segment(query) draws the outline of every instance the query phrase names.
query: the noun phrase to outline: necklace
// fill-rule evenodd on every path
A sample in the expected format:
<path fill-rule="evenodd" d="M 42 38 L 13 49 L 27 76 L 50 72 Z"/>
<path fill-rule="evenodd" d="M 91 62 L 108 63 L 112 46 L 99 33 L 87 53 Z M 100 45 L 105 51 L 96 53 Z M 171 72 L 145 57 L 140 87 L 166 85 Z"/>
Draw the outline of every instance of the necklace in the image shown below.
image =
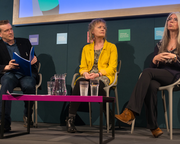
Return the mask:
<path fill-rule="evenodd" d="M 173 49 L 173 45 L 170 50 L 171 52 Z"/>
<path fill-rule="evenodd" d="M 173 50 L 175 45 L 172 45 L 170 49 L 171 52 Z"/>

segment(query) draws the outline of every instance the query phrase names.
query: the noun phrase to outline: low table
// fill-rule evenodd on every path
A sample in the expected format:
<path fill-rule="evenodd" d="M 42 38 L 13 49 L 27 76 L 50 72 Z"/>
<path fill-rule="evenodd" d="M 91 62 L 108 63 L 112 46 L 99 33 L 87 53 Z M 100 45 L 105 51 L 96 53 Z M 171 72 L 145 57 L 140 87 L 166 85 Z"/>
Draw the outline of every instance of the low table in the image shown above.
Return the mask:
<path fill-rule="evenodd" d="M 52 101 L 69 102 L 96 102 L 100 103 L 100 124 L 99 143 L 101 144 L 103 143 L 102 138 L 103 140 L 103 103 L 106 102 L 111 102 L 112 104 L 112 109 L 114 116 L 115 114 L 115 106 L 114 108 L 115 99 L 112 97 L 94 96 L 75 96 L 69 95 L 65 96 L 59 95 L 27 95 L 23 94 L 25 95 L 3 95 L 2 98 L 2 108 L 1 125 L 1 130 L 0 139 L 4 138 L 4 130 L 3 132 L 4 127 L 4 123 L 5 107 L 5 102 L 6 100 L 21 101 L 28 101 L 28 123 L 27 132 L 19 134 L 13 135 L 13 136 L 25 134 L 29 134 L 30 132 L 30 118 L 29 120 L 30 114 L 30 101 Z M 115 119 L 113 116 L 112 129 L 112 138 L 108 139 L 105 141 L 104 142 L 106 143 L 114 139 L 115 135 L 114 130 L 115 132 L 115 125 L 114 123 Z"/>

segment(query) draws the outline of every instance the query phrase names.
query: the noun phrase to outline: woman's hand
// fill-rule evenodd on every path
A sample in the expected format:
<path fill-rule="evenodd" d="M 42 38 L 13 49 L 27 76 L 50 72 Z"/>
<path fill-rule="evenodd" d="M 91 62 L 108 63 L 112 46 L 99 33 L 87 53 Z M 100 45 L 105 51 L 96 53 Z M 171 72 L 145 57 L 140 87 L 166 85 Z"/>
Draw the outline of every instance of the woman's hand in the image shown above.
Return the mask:
<path fill-rule="evenodd" d="M 175 60 L 176 55 L 171 53 L 166 52 L 162 52 L 164 53 L 161 53 L 157 55 L 153 58 L 153 63 L 156 64 L 159 62 L 165 62 L 165 61 L 170 59 Z"/>
<path fill-rule="evenodd" d="M 86 72 L 87 73 L 83 74 L 86 80 L 87 79 L 93 79 L 100 76 L 99 75 L 98 73 L 90 73 L 90 74 Z"/>
<path fill-rule="evenodd" d="M 177 58 L 176 54 L 170 53 L 167 55 L 169 56 L 171 60 L 176 62 Z"/>

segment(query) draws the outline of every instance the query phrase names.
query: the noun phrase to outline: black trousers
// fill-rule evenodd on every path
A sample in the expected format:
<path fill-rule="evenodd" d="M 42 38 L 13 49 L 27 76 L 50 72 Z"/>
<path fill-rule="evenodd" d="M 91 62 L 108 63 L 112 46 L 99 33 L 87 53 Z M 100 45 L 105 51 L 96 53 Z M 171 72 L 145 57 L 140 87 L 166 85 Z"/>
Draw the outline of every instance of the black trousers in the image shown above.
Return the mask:
<path fill-rule="evenodd" d="M 158 87 L 168 85 L 174 82 L 174 76 L 168 71 L 164 69 L 150 68 L 148 68 L 143 71 L 141 76 L 137 82 L 131 96 L 129 101 L 126 107 L 134 112 L 139 115 L 141 112 L 141 110 L 144 102 L 146 110 L 147 125 L 147 128 L 151 129 L 155 129 L 158 128 L 157 119 L 157 97 Z"/>
<path fill-rule="evenodd" d="M 70 102 L 69 109 L 69 114 L 73 114 L 77 115 L 76 114 L 81 102 Z M 72 95 L 80 95 L 80 87 L 79 85 L 80 81 L 91 81 L 84 78 L 81 78 L 77 80 L 76 83 L 76 84 L 72 92 Z M 105 85 L 100 79 L 99 82 L 99 91 L 98 95 L 101 96 L 106 96 L 106 93 L 104 89 L 102 89 L 106 86 Z M 88 90 L 88 95 L 91 95 L 90 90 L 90 84 Z"/>

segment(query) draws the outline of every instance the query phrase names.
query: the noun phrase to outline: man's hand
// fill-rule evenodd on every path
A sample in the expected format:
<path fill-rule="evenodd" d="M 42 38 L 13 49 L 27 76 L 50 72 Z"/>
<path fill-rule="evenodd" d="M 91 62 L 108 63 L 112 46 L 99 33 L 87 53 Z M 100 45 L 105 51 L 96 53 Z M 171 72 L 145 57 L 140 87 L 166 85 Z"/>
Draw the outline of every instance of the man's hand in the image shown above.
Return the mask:
<path fill-rule="evenodd" d="M 31 65 L 35 64 L 37 61 L 37 57 L 35 55 L 31 62 Z"/>
<path fill-rule="evenodd" d="M 19 69 L 19 64 L 15 63 L 15 60 L 13 59 L 11 60 L 10 60 L 8 65 L 5 66 L 4 71 L 12 70 L 15 69 Z"/>

